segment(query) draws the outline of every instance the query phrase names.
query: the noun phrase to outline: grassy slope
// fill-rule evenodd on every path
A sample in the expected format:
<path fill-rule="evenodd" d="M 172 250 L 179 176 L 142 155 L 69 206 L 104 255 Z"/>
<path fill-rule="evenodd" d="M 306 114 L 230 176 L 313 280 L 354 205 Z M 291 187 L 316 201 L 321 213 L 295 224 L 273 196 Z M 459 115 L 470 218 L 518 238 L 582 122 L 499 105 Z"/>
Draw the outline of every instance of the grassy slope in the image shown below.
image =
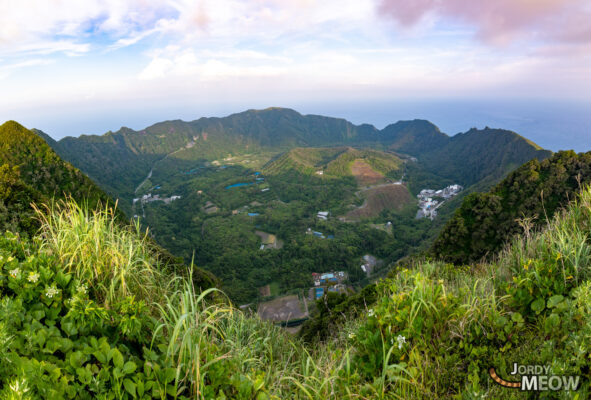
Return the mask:
<path fill-rule="evenodd" d="M 339 177 L 352 176 L 351 167 L 354 161 L 360 160 L 366 163 L 375 171 L 386 176 L 390 176 L 401 175 L 400 171 L 402 164 L 402 160 L 394 154 L 369 149 L 361 150 L 348 147 L 337 147 L 335 148 L 299 148 L 293 149 L 281 155 L 267 164 L 262 171 L 268 174 L 279 174 L 294 169 L 302 173 L 308 174 L 312 174 L 320 170 L 324 171 L 325 176 L 330 177 Z"/>
<path fill-rule="evenodd" d="M 357 320 L 350 320 L 333 331 L 333 339 L 309 349 L 277 328 L 245 315 L 225 303 L 205 299 L 213 293 L 200 294 L 186 281 L 159 267 L 159 260 L 145 250 L 141 235 L 112 225 L 106 215 L 86 213 L 75 206 L 56 211 L 46 219 L 39 241 L 32 243 L 7 235 L 0 239 L 0 287 L 2 297 L 0 319 L 0 376 L 3 398 L 117 397 L 130 398 L 141 390 L 144 398 L 171 398 L 174 392 L 184 398 L 258 398 L 306 398 L 317 399 L 370 398 L 448 398 L 457 397 L 525 398 L 522 392 L 506 390 L 492 383 L 487 374 L 492 365 L 502 377 L 507 377 L 512 362 L 551 365 L 554 374 L 583 376 L 579 399 L 589 395 L 588 357 L 591 353 L 591 246 L 587 239 L 591 231 L 591 190 L 584 190 L 580 200 L 555 217 L 543 233 L 520 236 L 494 263 L 457 268 L 438 263 L 422 263 L 397 272 L 377 286 L 377 304 L 368 306 Z M 30 339 L 30 327 L 35 326 L 36 336 Z"/>
<path fill-rule="evenodd" d="M 69 196 L 79 202 L 87 202 L 91 207 L 100 203 L 106 205 L 111 203 L 111 199 L 85 175 L 69 163 L 62 160 L 48 145 L 45 141 L 32 131 L 13 121 L 9 121 L 0 126 L 0 204 L 0 230 L 9 229 L 32 234 L 38 226 L 37 222 L 32 216 L 31 202 L 39 203 L 48 202 L 53 198 L 59 199 Z"/>
<path fill-rule="evenodd" d="M 533 226 L 539 226 L 546 222 L 546 217 L 552 217 L 558 208 L 567 204 L 581 187 L 591 182 L 591 153 L 576 154 L 571 151 L 555 153 L 552 157 L 540 162 L 535 159 L 515 170 L 487 193 L 474 193 L 466 197 L 464 201 L 444 228 L 433 246 L 433 255 L 458 263 L 477 260 L 484 256 L 494 254 L 514 235 L 524 231 L 519 221 L 524 221 Z"/>

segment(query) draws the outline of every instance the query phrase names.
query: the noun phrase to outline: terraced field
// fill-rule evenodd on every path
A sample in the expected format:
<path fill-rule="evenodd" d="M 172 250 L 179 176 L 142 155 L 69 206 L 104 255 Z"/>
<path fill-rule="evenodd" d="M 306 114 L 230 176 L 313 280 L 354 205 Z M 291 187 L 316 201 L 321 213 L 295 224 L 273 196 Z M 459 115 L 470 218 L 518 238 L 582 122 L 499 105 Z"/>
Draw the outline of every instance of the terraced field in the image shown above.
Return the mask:
<path fill-rule="evenodd" d="M 383 174 L 376 171 L 367 163 L 361 159 L 357 159 L 352 163 L 351 168 L 351 173 L 355 178 L 359 186 L 366 186 L 375 185 L 380 183 L 384 183 L 386 179 Z"/>
<path fill-rule="evenodd" d="M 412 201 L 412 197 L 406 186 L 397 184 L 387 184 L 374 187 L 363 191 L 366 199 L 362 206 L 346 214 L 346 219 L 355 220 L 374 217 L 378 216 L 382 210 L 389 209 L 401 210 L 407 204 Z"/>

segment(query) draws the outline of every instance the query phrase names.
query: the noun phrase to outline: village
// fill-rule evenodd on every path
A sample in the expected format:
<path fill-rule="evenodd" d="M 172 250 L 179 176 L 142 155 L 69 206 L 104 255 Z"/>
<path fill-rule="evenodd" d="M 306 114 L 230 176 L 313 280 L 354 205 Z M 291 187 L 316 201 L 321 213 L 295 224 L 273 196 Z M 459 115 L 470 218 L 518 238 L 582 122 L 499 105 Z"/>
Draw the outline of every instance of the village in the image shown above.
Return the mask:
<path fill-rule="evenodd" d="M 456 183 L 440 190 L 424 189 L 416 196 L 419 200 L 419 209 L 416 216 L 417 219 L 424 218 L 428 218 L 432 220 L 437 216 L 437 209 L 443 205 L 445 201 L 454 197 L 464 188 Z"/>

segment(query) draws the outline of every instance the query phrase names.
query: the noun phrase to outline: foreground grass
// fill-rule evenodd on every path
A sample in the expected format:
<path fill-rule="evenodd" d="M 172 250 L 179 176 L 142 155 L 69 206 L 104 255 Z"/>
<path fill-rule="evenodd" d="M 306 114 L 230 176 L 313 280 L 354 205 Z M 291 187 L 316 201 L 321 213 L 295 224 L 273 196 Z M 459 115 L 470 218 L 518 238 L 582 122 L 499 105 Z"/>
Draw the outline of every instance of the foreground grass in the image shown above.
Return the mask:
<path fill-rule="evenodd" d="M 541 234 L 527 231 L 503 251 L 494 263 L 459 267 L 437 262 L 425 262 L 397 271 L 378 285 L 378 302 L 367 309 L 364 317 L 341 324 L 330 340 L 309 347 L 279 328 L 237 310 L 215 289 L 199 292 L 192 280 L 190 267 L 185 278 L 166 270 L 137 227 L 123 228 L 114 223 L 111 210 L 88 211 L 70 203 L 39 213 L 43 225 L 38 237 L 29 241 L 7 233 L 0 240 L 0 398 L 79 398 L 124 399 L 138 398 L 269 399 L 293 399 L 529 398 L 530 394 L 500 387 L 487 376 L 490 366 L 507 379 L 512 363 L 549 365 L 555 375 L 580 375 L 582 383 L 577 391 L 539 392 L 539 398 L 589 398 L 591 340 L 591 243 L 591 191 L 586 190 L 569 209 L 555 218 Z"/>

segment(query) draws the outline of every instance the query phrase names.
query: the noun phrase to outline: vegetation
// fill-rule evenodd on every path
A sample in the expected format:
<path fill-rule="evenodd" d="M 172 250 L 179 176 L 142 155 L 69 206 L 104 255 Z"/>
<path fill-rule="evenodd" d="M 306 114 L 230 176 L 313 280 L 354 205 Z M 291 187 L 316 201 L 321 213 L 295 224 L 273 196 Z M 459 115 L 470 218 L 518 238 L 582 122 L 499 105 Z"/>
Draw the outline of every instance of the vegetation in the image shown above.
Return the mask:
<path fill-rule="evenodd" d="M 122 200 L 123 209 L 127 212 L 135 189 L 155 165 L 160 165 L 165 175 L 172 169 L 183 168 L 190 163 L 218 160 L 228 157 L 262 152 L 278 154 L 297 147 L 332 146 L 350 146 L 387 149 L 417 157 L 427 170 L 444 179 L 450 179 L 467 187 L 485 178 L 489 180 L 487 189 L 512 169 L 534 158 L 542 159 L 551 154 L 513 132 L 492 129 L 474 130 L 450 138 L 430 122 L 422 120 L 400 121 L 381 130 L 367 124 L 356 126 L 342 119 L 300 114 L 290 109 L 270 108 L 263 110 L 251 110 L 221 118 L 203 118 L 189 122 L 177 120 L 158 123 L 140 131 L 125 128 L 99 136 L 82 136 L 78 138 L 66 138 L 57 142 L 49 140 L 51 146 L 65 159 L 71 162 L 92 178 L 111 195 Z"/>
<path fill-rule="evenodd" d="M 292 170 L 307 174 L 313 174 L 321 170 L 324 178 L 353 176 L 352 165 L 356 160 L 362 161 L 371 167 L 372 170 L 379 174 L 386 176 L 401 178 L 402 160 L 394 154 L 373 150 L 361 150 L 348 147 L 339 147 L 335 148 L 296 148 L 289 151 L 269 163 L 263 168 L 263 172 L 270 175 L 278 175 L 287 173 Z"/>
<path fill-rule="evenodd" d="M 324 335 L 325 340 L 310 350 L 300 340 L 275 327 L 236 310 L 213 289 L 201 292 L 188 280 L 160 265 L 147 248 L 142 235 L 119 227 L 101 211 L 88 214 L 72 203 L 50 208 L 47 215 L 39 215 L 43 222 L 39 236 L 29 239 L 9 233 L 0 237 L 0 378 L 2 398 L 230 398 L 245 399 L 300 398 L 312 399 L 373 398 L 520 398 L 523 393 L 502 388 L 491 381 L 487 370 L 493 365 L 501 376 L 507 376 L 512 363 L 551 365 L 553 374 L 581 376 L 579 390 L 563 395 L 586 399 L 590 391 L 588 361 L 591 351 L 591 245 L 588 240 L 591 230 L 591 189 L 587 189 L 563 212 L 557 213 L 541 233 L 526 231 L 491 263 L 461 267 L 429 261 L 396 271 L 364 295 L 364 302 L 357 301 L 357 318 L 343 320 Z M 335 312 L 328 297 L 324 305 L 324 312 Z M 105 255 L 113 255 L 114 264 L 105 263 Z M 102 263 L 98 269 L 86 257 Z M 96 243 L 94 250 L 84 243 Z"/>
<path fill-rule="evenodd" d="M 104 192 L 94 185 L 91 180 L 70 164 L 62 160 L 47 144 L 43 139 L 14 121 L 9 121 L 0 126 L 0 229 L 29 234 L 33 234 L 39 227 L 30 204 L 34 203 L 48 202 L 52 199 L 70 196 L 78 201 L 84 200 L 91 208 L 99 203 L 111 205 L 111 201 Z"/>
<path fill-rule="evenodd" d="M 450 138 L 427 120 L 402 121 L 379 130 L 370 125 L 356 126 L 342 119 L 300 114 L 290 109 L 271 108 L 264 110 L 252 110 L 222 118 L 204 118 L 194 121 L 166 121 L 137 132 L 127 128 L 100 136 L 84 136 L 55 141 L 38 132 L 58 153 L 88 174 L 119 202 L 122 211 L 139 217 L 143 228 L 150 227 L 150 237 L 188 263 L 194 258 L 197 263 L 220 277 L 230 297 L 237 302 L 249 302 L 257 297 L 257 287 L 270 283 L 279 284 L 282 292 L 310 287 L 310 273 L 333 269 L 346 270 L 357 285 L 364 279 L 359 269 L 359 257 L 369 251 L 389 262 L 426 246 L 460 202 L 462 196 L 475 190 L 486 190 L 517 166 L 533 158 L 544 158 L 550 153 L 512 132 L 488 129 L 471 131 Z M 440 208 L 440 218 L 432 223 L 414 220 L 410 205 L 414 196 L 423 188 L 439 189 L 457 182 L 466 188 L 459 197 Z M 259 252 L 260 242 L 254 232 L 258 228 L 275 235 L 285 244 L 280 251 Z M 149 193 L 163 197 L 182 196 L 171 205 L 158 202 L 132 205 L 132 200 Z M 393 235 L 370 232 L 372 226 L 395 220 L 401 224 L 393 226 Z M 359 192 L 361 188 L 402 179 L 406 186 Z M 309 229 L 336 237 L 331 243 L 322 243 L 304 234 Z M 318 211 L 329 211 L 332 217 L 325 223 L 314 218 Z M 333 220 L 344 216 L 357 226 Z M 254 172 L 263 172 L 264 180 L 255 181 Z M 224 188 L 235 184 L 248 184 L 229 190 Z M 375 241 L 369 244 L 362 237 L 370 237 Z"/>
<path fill-rule="evenodd" d="M 560 208 L 568 204 L 582 186 L 591 182 L 591 153 L 577 154 L 569 151 L 556 153 L 553 157 L 540 162 L 536 159 L 532 160 L 516 170 L 487 193 L 474 193 L 468 196 L 447 224 L 433 245 L 432 252 L 435 257 L 442 258 L 455 263 L 466 263 L 477 260 L 488 255 L 494 255 L 512 236 L 522 233 L 526 229 L 544 226 Z"/>

